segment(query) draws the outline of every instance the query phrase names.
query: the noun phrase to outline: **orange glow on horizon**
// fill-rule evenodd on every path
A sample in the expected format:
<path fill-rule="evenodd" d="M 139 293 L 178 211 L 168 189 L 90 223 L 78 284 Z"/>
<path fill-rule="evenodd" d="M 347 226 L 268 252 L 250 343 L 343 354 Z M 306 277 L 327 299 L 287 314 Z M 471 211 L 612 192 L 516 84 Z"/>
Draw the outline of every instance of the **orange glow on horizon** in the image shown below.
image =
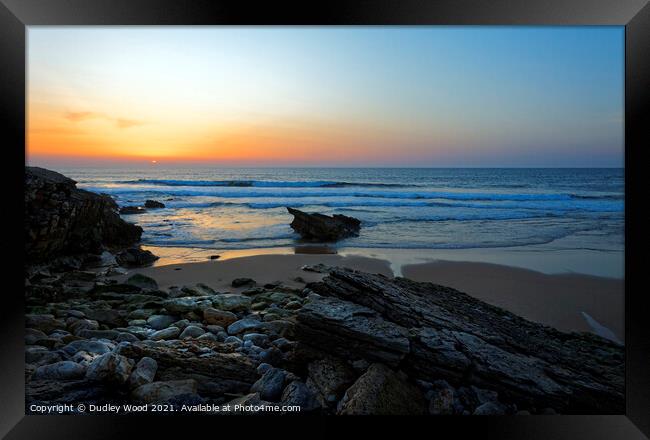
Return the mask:
<path fill-rule="evenodd" d="M 174 120 L 171 115 L 164 115 L 160 119 L 123 116 L 118 112 L 112 113 L 86 110 L 74 111 L 34 104 L 28 107 L 27 154 L 29 158 L 88 159 L 128 162 L 144 161 L 155 164 L 181 162 L 248 163 L 256 162 L 273 163 L 317 163 L 325 160 L 336 163 L 374 159 L 390 159 L 396 152 L 389 146 L 404 140 L 404 134 L 351 122 L 312 120 L 294 117 L 270 118 L 252 117 L 247 121 L 223 121 L 195 120 L 188 118 Z"/>

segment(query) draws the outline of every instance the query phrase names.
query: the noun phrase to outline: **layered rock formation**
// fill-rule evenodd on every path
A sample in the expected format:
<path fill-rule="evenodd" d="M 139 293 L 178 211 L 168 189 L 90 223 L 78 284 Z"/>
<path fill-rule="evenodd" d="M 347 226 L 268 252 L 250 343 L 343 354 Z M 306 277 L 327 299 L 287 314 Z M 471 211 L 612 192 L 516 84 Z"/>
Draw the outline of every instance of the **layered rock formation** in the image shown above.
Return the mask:
<path fill-rule="evenodd" d="M 25 240 L 27 262 L 38 262 L 65 255 L 71 255 L 83 253 L 100 253 L 102 246 L 113 247 L 122 247 L 138 242 L 143 231 L 140 227 L 123 221 L 117 212 L 117 205 L 109 196 L 97 194 L 76 188 L 76 182 L 58 173 L 38 167 L 25 167 Z"/>
<path fill-rule="evenodd" d="M 358 235 L 360 229 L 361 221 L 355 218 L 337 214 L 330 216 L 318 213 L 309 214 L 293 208 L 287 207 L 288 212 L 294 216 L 294 219 L 290 225 L 303 239 L 326 242 L 339 240 L 346 237 Z"/>
<path fill-rule="evenodd" d="M 378 362 L 404 370 L 412 379 L 429 382 L 443 380 L 453 385 L 471 385 L 494 391 L 504 400 L 522 407 L 551 408 L 564 413 L 619 414 L 624 412 L 624 352 L 623 347 L 600 337 L 585 333 L 565 333 L 529 321 L 450 288 L 429 283 L 420 283 L 401 278 L 390 279 L 383 276 L 342 269 L 333 269 L 323 281 L 307 286 L 318 294 L 299 311 L 297 318 L 296 337 L 303 344 L 342 358 Z"/>

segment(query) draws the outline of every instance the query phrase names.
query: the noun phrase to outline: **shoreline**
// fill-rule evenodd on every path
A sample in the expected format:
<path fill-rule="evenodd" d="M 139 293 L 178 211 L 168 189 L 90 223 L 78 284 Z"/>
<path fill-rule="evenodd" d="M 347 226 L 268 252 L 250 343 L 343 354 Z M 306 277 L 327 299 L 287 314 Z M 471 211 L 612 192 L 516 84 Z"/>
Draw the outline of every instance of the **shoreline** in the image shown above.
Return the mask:
<path fill-rule="evenodd" d="M 162 288 L 203 283 L 218 291 L 239 293 L 246 288 L 233 288 L 230 284 L 233 279 L 248 277 L 262 284 L 280 281 L 292 287 L 303 287 L 306 283 L 318 281 L 323 278 L 323 274 L 301 270 L 301 266 L 320 264 L 345 267 L 371 273 L 380 273 L 386 277 L 401 276 L 417 281 L 424 281 L 451 287 L 488 303 L 502 308 L 532 321 L 551 326 L 562 331 L 590 332 L 624 344 L 624 281 L 620 279 L 573 273 L 562 273 L 550 274 L 513 266 L 479 262 L 439 260 L 401 266 L 400 273 L 395 274 L 390 261 L 372 256 L 345 254 L 282 254 L 273 249 L 265 254 L 245 255 L 243 251 L 230 253 L 217 260 L 165 264 L 130 270 L 127 275 L 115 277 L 120 282 L 137 272 L 156 279 Z"/>
<path fill-rule="evenodd" d="M 352 247 L 311 244 L 300 244 L 290 247 L 277 247 L 221 250 L 203 248 L 141 245 L 143 249 L 148 250 L 160 257 L 152 266 L 157 267 L 172 264 L 194 263 L 209 261 L 211 256 L 219 256 L 218 261 L 223 261 L 228 259 L 261 255 L 325 255 L 356 256 L 380 259 L 388 261 L 393 272 L 397 276 L 402 275 L 402 267 L 409 265 L 442 261 L 475 262 L 501 265 L 531 270 L 551 275 L 560 274 L 576 274 L 624 280 L 624 252 L 620 250 L 590 250 L 573 248 L 569 237 L 549 243 L 536 245 L 515 247 L 472 248 L 452 249 L 400 248 L 372 248 Z"/>

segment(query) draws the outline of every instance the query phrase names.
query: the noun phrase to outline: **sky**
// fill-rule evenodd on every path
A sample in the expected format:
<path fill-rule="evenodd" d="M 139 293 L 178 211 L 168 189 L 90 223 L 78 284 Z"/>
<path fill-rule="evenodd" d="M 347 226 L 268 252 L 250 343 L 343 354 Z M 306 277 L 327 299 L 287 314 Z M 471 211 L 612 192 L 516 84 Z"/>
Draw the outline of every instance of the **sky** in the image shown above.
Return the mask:
<path fill-rule="evenodd" d="M 545 167 L 623 167 L 624 141 L 624 27 L 465 27 L 457 26 L 393 27 L 209 27 L 28 27 L 27 136 L 26 162 L 43 166 L 188 165 L 249 166 Z"/>

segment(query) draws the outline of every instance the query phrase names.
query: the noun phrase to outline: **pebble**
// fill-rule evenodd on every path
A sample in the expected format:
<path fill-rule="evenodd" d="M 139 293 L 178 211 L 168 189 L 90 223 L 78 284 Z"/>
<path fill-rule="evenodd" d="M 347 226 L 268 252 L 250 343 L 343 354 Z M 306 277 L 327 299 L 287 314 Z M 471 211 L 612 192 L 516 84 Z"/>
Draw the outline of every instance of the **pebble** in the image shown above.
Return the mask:
<path fill-rule="evenodd" d="M 149 336 L 149 339 L 156 341 L 157 340 L 162 340 L 173 339 L 177 338 L 180 334 L 180 329 L 176 327 L 168 327 L 168 328 L 161 330 L 156 331 Z"/>
<path fill-rule="evenodd" d="M 245 318 L 240 320 L 233 323 L 227 327 L 227 332 L 231 335 L 235 335 L 240 333 L 246 330 L 253 330 L 263 328 L 263 324 L 259 321 L 254 319 L 249 318 Z"/>
<path fill-rule="evenodd" d="M 182 339 L 191 338 L 196 338 L 204 334 L 205 332 L 202 328 L 195 325 L 188 325 L 182 332 L 180 335 L 181 340 Z"/>

